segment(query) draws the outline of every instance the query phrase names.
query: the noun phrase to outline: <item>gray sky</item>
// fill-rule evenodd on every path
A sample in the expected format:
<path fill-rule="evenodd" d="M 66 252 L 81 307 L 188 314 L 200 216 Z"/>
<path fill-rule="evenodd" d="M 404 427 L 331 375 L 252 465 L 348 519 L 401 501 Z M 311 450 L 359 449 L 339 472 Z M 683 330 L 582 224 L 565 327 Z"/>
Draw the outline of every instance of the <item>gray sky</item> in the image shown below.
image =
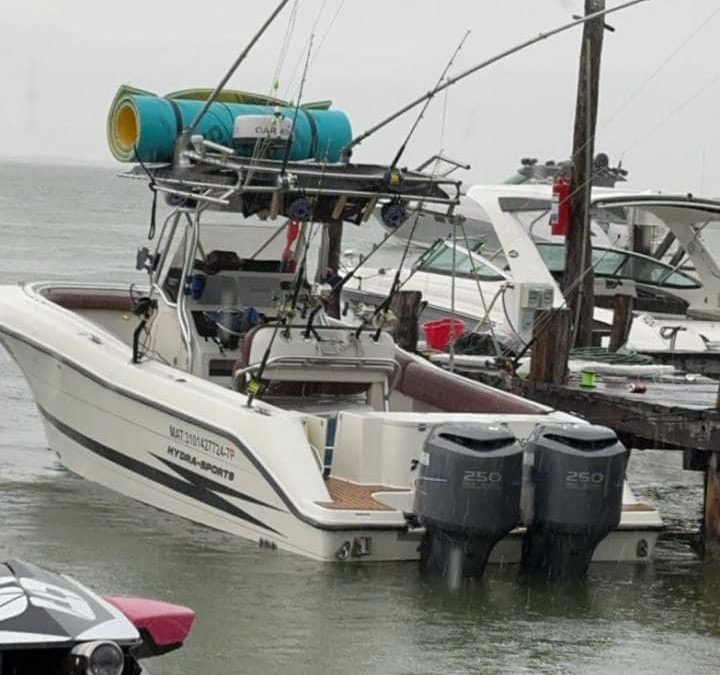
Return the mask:
<path fill-rule="evenodd" d="M 0 70 L 4 105 L 0 106 L 0 155 L 112 163 L 105 139 L 106 112 L 117 88 L 122 82 L 162 93 L 190 87 L 213 86 L 274 5 L 276 1 L 220 0 L 193 2 L 174 0 L 124 0 L 120 3 L 85 0 L 1 0 Z M 316 43 L 322 41 L 310 71 L 304 99 L 330 98 L 350 115 L 356 134 L 433 85 L 466 29 L 472 32 L 453 69 L 455 73 L 535 34 L 561 24 L 583 7 L 582 0 L 302 0 L 280 81 L 280 93 L 297 91 L 299 75 L 292 76 L 317 17 Z M 610 18 L 617 31 L 606 35 L 601 87 L 598 147 L 625 164 L 633 187 L 688 190 L 720 197 L 720 60 L 718 46 L 720 15 L 716 15 L 649 83 L 648 78 L 718 7 L 717 0 L 652 0 Z M 448 155 L 473 164 L 467 180 L 493 182 L 512 173 L 522 156 L 562 159 L 570 152 L 581 31 L 574 30 L 497 64 L 451 89 L 447 98 L 437 98 L 405 157 L 411 166 L 443 148 Z M 269 93 L 290 13 L 287 9 L 232 80 L 231 87 Z M 407 117 L 364 143 L 354 157 L 364 161 L 389 162 L 413 118 Z M 639 86 L 644 86 L 619 114 L 613 114 Z M 342 9 L 331 31 L 326 30 L 338 8 Z"/>

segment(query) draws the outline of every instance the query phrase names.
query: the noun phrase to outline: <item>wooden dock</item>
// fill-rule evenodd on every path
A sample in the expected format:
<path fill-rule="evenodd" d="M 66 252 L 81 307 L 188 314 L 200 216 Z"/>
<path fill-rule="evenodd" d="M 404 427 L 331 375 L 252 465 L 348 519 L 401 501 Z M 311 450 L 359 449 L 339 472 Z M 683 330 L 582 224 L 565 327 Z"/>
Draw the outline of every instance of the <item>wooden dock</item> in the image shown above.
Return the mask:
<path fill-rule="evenodd" d="M 702 373 L 706 376 L 715 379 L 720 379 L 720 351 L 706 351 L 702 352 L 696 351 L 679 350 L 671 351 L 666 350 L 654 351 L 645 351 L 641 352 L 651 357 L 655 363 L 672 366 L 683 371 L 693 373 Z"/>
<path fill-rule="evenodd" d="M 644 390 L 632 387 L 633 380 L 605 382 L 599 381 L 594 388 L 585 388 L 575 381 L 564 384 L 533 382 L 516 377 L 510 377 L 507 372 L 490 368 L 461 366 L 454 369 L 459 374 L 514 393 L 563 411 L 576 414 L 594 423 L 613 428 L 628 449 L 644 449 L 651 448 L 683 451 L 683 469 L 705 472 L 705 500 L 702 530 L 706 555 L 720 559 L 720 411 L 718 407 L 718 384 L 702 376 L 696 380 L 676 378 L 674 382 L 654 381 L 643 381 Z"/>
<path fill-rule="evenodd" d="M 718 384 L 701 377 L 698 381 L 677 382 L 643 381 L 646 390 L 642 393 L 631 392 L 632 377 L 620 382 L 598 382 L 594 388 L 584 388 L 577 382 L 562 384 L 537 383 L 519 378 L 509 378 L 504 371 L 460 366 L 455 369 L 459 374 L 517 394 L 560 410 L 575 413 L 594 423 L 612 427 L 629 447 L 642 449 L 653 448 L 709 452 L 720 449 L 720 412 L 717 408 Z"/>

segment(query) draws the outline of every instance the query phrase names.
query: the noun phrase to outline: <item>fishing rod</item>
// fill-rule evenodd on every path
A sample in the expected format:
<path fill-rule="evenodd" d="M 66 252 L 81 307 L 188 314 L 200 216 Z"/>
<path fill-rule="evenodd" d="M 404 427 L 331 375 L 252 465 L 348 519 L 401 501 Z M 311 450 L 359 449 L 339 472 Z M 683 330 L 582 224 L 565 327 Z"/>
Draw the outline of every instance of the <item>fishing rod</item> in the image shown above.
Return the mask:
<path fill-rule="evenodd" d="M 215 101 L 237 69 L 246 58 L 255 45 L 281 12 L 291 0 L 282 0 L 253 37 L 249 43 L 239 55 L 221 80 L 206 100 L 203 106 L 188 126 L 181 134 L 180 139 L 188 142 L 193 132 L 197 127 L 199 123 L 208 111 L 210 107 Z"/>
<path fill-rule="evenodd" d="M 386 298 L 376 307 L 370 320 L 373 321 L 383 313 L 388 311 L 395 296 L 399 291 L 400 279 L 405 262 L 421 215 L 422 205 L 420 205 L 416 213 L 415 218 L 404 249 L 402 257 L 398 266 L 389 292 Z M 374 339 L 378 341 L 383 327 L 379 323 Z M 366 323 L 365 319 L 361 324 L 361 328 L 357 331 L 359 332 Z"/>
<path fill-rule="evenodd" d="M 303 283 L 306 267 L 308 243 L 306 243 L 301 262 L 297 272 L 296 282 L 290 304 L 288 309 L 283 308 L 282 312 L 283 316 L 278 316 L 272 335 L 267 347 L 263 353 L 261 361 L 255 374 L 247 386 L 247 398 L 246 407 L 251 408 L 254 400 L 262 394 L 264 388 L 262 378 L 266 370 L 275 341 L 278 334 L 283 327 L 288 328 L 289 319 L 295 310 Z"/>
<path fill-rule="evenodd" d="M 301 237 L 304 243 L 303 253 L 298 269 L 289 309 L 282 311 L 283 316 L 279 316 L 269 343 L 264 353 L 259 366 L 254 376 L 248 386 L 248 398 L 246 406 L 251 409 L 254 400 L 263 393 L 264 386 L 262 379 L 268 364 L 273 345 L 280 329 L 284 327 L 288 338 L 290 334 L 289 320 L 294 314 L 298 304 L 300 292 L 304 284 L 307 267 L 307 261 L 312 235 L 312 225 L 315 221 L 315 215 L 314 211 L 317 201 L 313 205 L 307 227 L 309 231 L 306 238 L 306 227 L 302 232 Z M 324 169 L 318 184 L 318 191 L 321 190 L 325 174 Z M 306 330 L 306 335 L 308 338 L 312 330 L 312 318 Z M 320 306 L 313 311 L 311 318 Z"/>
<path fill-rule="evenodd" d="M 380 241 L 373 244 L 369 253 L 363 257 L 361 256 L 359 261 L 356 266 L 346 273 L 344 277 L 334 286 L 333 286 L 326 303 L 327 304 L 336 296 L 340 294 L 345 285 L 354 278 L 357 273 L 378 250 L 383 247 L 388 240 L 397 234 L 397 229 L 393 229 L 388 231 Z M 306 326 L 305 333 L 306 337 L 309 337 L 312 331 L 313 322 L 321 307 L 319 304 L 310 313 Z"/>
<path fill-rule="evenodd" d="M 427 110 L 432 101 L 432 97 L 425 99 L 425 103 L 408 133 L 405 139 L 399 148 L 395 157 L 390 167 L 391 172 L 395 168 L 403 155 L 409 142 L 416 131 L 420 123 L 424 117 Z M 435 88 L 442 84 L 445 79 L 457 56 L 463 47 L 471 32 L 469 29 L 463 37 L 437 81 Z"/>
<path fill-rule="evenodd" d="M 353 148 L 378 131 L 416 107 L 469 76 L 503 59 L 542 41 L 598 18 L 606 16 L 650 0 L 629 0 L 617 6 L 592 13 L 525 41 L 490 58 L 478 64 L 447 80 L 403 107 L 351 141 L 343 150 L 343 161 L 349 161 Z"/>
<path fill-rule="evenodd" d="M 311 34 L 309 41 L 308 49 L 302 77 L 299 88 L 297 101 L 288 140 L 286 144 L 280 176 L 282 178 L 284 178 L 291 150 L 293 137 L 301 104 L 304 88 L 307 78 L 314 38 L 314 34 Z"/>

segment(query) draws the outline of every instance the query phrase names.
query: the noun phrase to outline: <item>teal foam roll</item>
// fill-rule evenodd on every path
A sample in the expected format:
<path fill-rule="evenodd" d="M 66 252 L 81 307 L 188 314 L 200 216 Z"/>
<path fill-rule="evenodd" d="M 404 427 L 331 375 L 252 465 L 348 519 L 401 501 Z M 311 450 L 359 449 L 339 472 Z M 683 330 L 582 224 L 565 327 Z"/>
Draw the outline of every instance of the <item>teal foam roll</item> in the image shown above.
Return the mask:
<path fill-rule="evenodd" d="M 110 144 L 113 154 L 121 161 L 136 161 L 135 146 L 140 159 L 145 162 L 169 162 L 173 160 L 176 138 L 181 130 L 188 127 L 205 103 L 201 100 L 167 99 L 150 95 L 128 95 L 115 102 L 111 115 L 114 124 L 113 129 L 117 129 L 118 112 L 128 104 L 135 110 L 136 129 L 134 144 L 129 142 L 127 133 L 122 137 L 115 131 Z M 353 138 L 349 119 L 344 112 L 328 110 L 307 110 L 300 108 L 297 113 L 289 159 L 294 160 L 314 159 L 318 161 L 338 162 L 343 149 Z M 247 156 L 252 153 L 252 148 L 238 144 L 233 137 L 233 126 L 236 117 L 248 115 L 272 115 L 278 109 L 269 106 L 235 103 L 214 102 L 193 131 L 208 140 L 236 149 L 239 154 Z M 279 110 L 284 116 L 292 120 L 296 113 L 295 108 L 283 107 Z M 284 150 L 280 148 L 273 151 L 275 159 L 282 158 Z"/>

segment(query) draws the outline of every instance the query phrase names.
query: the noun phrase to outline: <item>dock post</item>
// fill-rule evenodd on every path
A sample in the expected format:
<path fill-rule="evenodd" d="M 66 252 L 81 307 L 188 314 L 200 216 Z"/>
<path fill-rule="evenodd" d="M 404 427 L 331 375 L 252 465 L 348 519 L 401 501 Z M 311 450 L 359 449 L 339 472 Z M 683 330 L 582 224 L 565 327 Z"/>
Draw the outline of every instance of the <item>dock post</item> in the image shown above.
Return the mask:
<path fill-rule="evenodd" d="M 720 559 L 720 453 L 712 452 L 710 455 L 706 472 L 704 518 L 703 525 L 705 558 Z"/>
<path fill-rule="evenodd" d="M 393 336 L 397 345 L 404 350 L 416 353 L 419 334 L 419 318 L 422 307 L 422 294 L 418 291 L 401 290 L 396 294 L 391 302 L 390 308 L 397 318 L 397 324 L 393 332 Z"/>
<path fill-rule="evenodd" d="M 613 320 L 610 337 L 609 352 L 617 352 L 626 342 L 632 326 L 633 314 L 634 298 L 626 295 L 616 295 Z"/>
<path fill-rule="evenodd" d="M 564 384 L 567 380 L 567 365 L 571 339 L 571 310 L 563 310 L 536 311 L 535 322 L 536 326 L 531 356 L 530 381 L 554 384 Z"/>

